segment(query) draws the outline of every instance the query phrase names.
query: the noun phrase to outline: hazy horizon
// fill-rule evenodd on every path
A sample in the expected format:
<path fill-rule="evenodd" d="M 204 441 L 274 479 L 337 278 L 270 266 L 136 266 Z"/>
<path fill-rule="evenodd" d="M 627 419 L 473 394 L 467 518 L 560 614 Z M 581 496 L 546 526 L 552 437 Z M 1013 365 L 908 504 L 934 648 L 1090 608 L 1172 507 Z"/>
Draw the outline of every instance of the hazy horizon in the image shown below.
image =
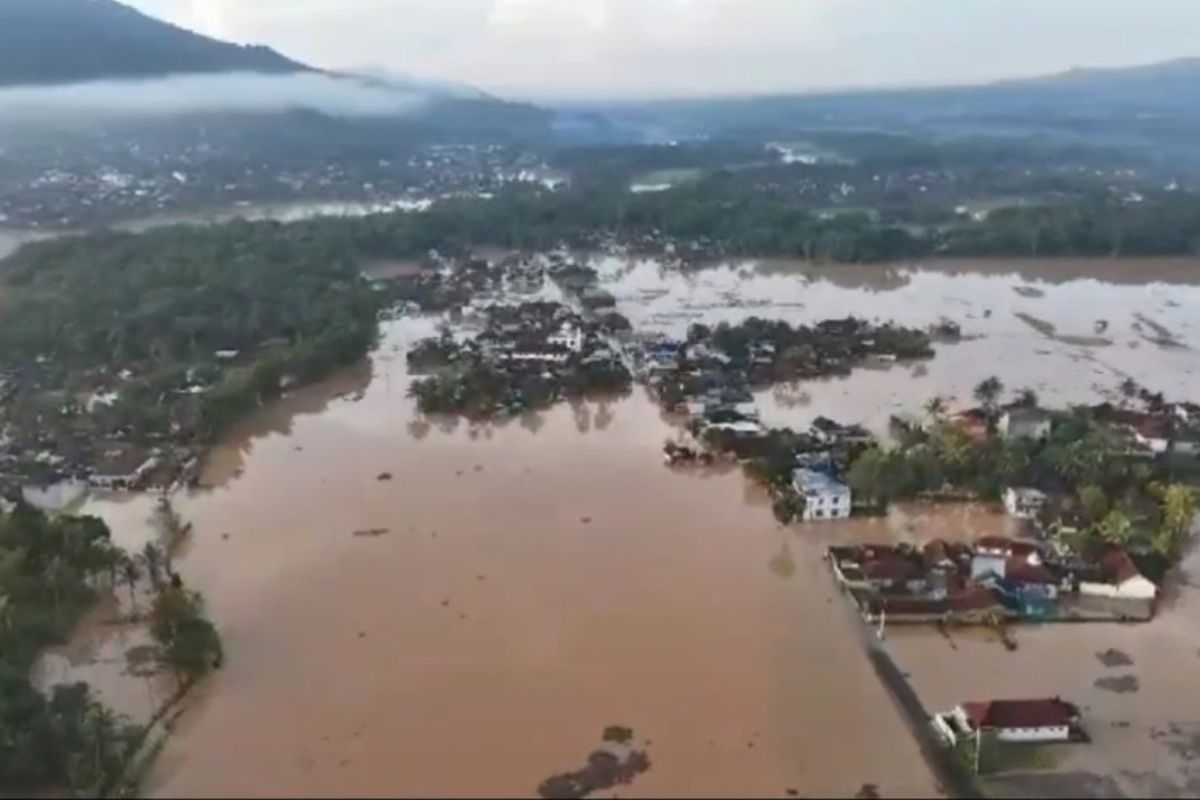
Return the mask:
<path fill-rule="evenodd" d="M 964 3 L 960 0 L 254 0 L 123 0 L 143 11 L 216 38 L 269 45 L 289 56 L 328 69 L 382 68 L 421 78 L 466 84 L 511 99 L 570 101 L 673 98 L 965 84 L 1054 73 L 1077 67 L 1128 66 L 1185 57 L 1200 52 L 1200 16 L 1192 0 L 1015 0 Z"/>

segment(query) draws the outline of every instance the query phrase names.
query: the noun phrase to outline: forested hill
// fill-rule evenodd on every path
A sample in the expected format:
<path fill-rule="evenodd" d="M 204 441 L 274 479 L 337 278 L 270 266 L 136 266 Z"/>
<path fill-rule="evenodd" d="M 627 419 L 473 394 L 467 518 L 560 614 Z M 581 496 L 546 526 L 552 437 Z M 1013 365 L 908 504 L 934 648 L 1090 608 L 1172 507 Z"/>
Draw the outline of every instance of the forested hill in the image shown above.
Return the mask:
<path fill-rule="evenodd" d="M 142 78 L 177 73 L 199 73 L 233 71 L 290 72 L 309 69 L 267 47 L 237 45 L 212 39 L 152 18 L 113 0 L 0 0 L 0 86 L 27 84 L 67 83 L 112 78 Z"/>

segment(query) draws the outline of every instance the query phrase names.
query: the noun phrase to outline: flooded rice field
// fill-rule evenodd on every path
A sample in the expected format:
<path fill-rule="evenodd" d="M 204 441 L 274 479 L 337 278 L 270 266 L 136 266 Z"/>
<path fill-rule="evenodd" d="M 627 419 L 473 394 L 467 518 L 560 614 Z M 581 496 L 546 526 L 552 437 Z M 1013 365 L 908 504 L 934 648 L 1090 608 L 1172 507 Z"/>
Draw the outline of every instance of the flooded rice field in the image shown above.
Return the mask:
<path fill-rule="evenodd" d="M 157 795 L 534 795 L 543 780 L 579 769 L 609 726 L 629 727 L 651 767 L 614 791 L 624 796 L 713 796 L 852 795 L 871 783 L 885 796 L 921 796 L 937 789 L 902 718 L 862 651 L 855 622 L 838 596 L 820 557 L 833 541 L 915 540 L 1014 532 L 1012 520 L 979 506 L 899 506 L 885 519 L 779 528 L 766 501 L 734 468 L 675 472 L 662 466 L 660 447 L 673 430 L 639 389 L 625 399 L 567 405 L 493 426 L 421 420 L 408 399 L 404 349 L 436 327 L 435 319 L 390 322 L 370 364 L 265 409 L 213 453 L 205 478 L 210 487 L 178 497 L 176 507 L 196 528 L 175 563 L 189 585 L 201 590 L 226 642 L 227 663 L 197 694 L 145 789 Z M 729 267 L 672 277 L 649 262 L 602 261 L 604 283 L 636 326 L 680 333 L 691 322 L 758 316 L 811 321 L 850 314 L 924 326 L 945 317 L 961 322 L 968 341 L 939 347 L 937 358 L 917 369 L 901 364 L 761 395 L 766 421 L 803 427 L 818 413 L 880 427 L 894 411 L 916 411 L 935 392 L 965 399 L 979 379 L 996 373 L 1011 387 L 1033 386 L 1049 403 L 1092 399 L 1128 375 L 1169 397 L 1200 396 L 1195 348 L 1200 347 L 1200 264 L 1126 263 L 1142 283 L 1089 277 L 1084 266 L 941 265 L 926 270 L 879 267 Z M 1023 632 L 1015 655 L 996 644 L 907 634 L 889 645 L 932 709 L 975 695 L 1055 691 L 1092 697 L 1110 719 L 1147 727 L 1180 720 L 1165 701 L 1171 691 L 1200 696 L 1195 660 L 1173 667 L 1200 609 L 1182 602 L 1145 628 L 1114 626 Z M 154 687 L 121 667 L 119 629 L 89 625 L 89 638 L 45 660 L 47 680 L 87 676 L 121 709 L 138 710 Z M 152 497 L 92 499 L 83 510 L 105 516 L 124 545 L 136 548 L 147 534 Z M 1109 672 L 1093 655 L 1112 647 L 1133 655 L 1143 694 L 1104 692 L 1092 683 Z M 1016 683 L 1052 662 L 1044 688 Z M 1110 343 L 1082 342 L 1104 318 Z M 1137 699 L 1161 691 L 1164 702 L 1141 711 Z"/>

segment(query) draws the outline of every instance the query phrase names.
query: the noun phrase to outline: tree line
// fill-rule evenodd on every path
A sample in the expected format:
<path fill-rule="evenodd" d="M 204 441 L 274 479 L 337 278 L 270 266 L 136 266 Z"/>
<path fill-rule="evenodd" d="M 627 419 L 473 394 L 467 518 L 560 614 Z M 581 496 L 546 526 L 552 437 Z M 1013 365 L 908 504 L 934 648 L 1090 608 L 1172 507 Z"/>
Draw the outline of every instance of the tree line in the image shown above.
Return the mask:
<path fill-rule="evenodd" d="M 152 543 L 135 558 L 114 545 L 106 523 L 94 517 L 49 516 L 21 502 L 8 512 L 0 512 L 0 786 L 21 791 L 53 789 L 88 796 L 105 796 L 127 778 L 132 761 L 145 738 L 145 730 L 102 704 L 86 683 L 57 685 L 44 695 L 30 682 L 30 670 L 41 649 L 64 640 L 100 591 L 112 591 L 124 581 L 133 596 L 139 579 L 150 578 L 153 597 L 149 610 L 156 662 L 173 673 L 180 685 L 188 685 L 221 663 L 221 643 L 215 628 L 204 616 L 200 596 L 185 589 L 169 565 L 169 550 Z"/>

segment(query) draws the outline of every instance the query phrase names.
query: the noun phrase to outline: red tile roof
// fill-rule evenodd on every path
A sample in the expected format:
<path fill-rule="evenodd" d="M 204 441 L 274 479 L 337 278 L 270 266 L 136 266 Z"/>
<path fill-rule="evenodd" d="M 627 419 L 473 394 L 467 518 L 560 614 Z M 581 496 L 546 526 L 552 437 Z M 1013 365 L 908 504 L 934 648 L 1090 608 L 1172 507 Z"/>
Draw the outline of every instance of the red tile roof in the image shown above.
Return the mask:
<path fill-rule="evenodd" d="M 1005 573 L 1007 580 L 1021 584 L 1033 584 L 1052 585 L 1058 583 L 1053 575 L 1042 566 L 1031 564 L 1026 560 L 1019 558 L 1009 558 L 1006 563 Z"/>
<path fill-rule="evenodd" d="M 1076 706 L 1058 698 L 1025 700 L 1004 700 L 985 702 L 970 702 L 961 704 L 972 730 L 978 730 L 981 726 L 986 729 L 1036 728 L 1070 726 L 1078 722 L 1079 711 Z"/>
<path fill-rule="evenodd" d="M 900 581 L 916 580 L 923 576 L 924 571 L 920 565 L 902 557 L 892 556 L 871 561 L 862 565 L 862 571 L 867 578 L 873 580 Z"/>
<path fill-rule="evenodd" d="M 1164 439 L 1169 437 L 1171 428 L 1171 421 L 1169 416 L 1165 414 L 1151 414 L 1133 411 L 1120 410 L 1113 413 L 1114 421 L 1128 426 L 1146 438 L 1155 439 Z"/>
<path fill-rule="evenodd" d="M 1133 578 L 1140 577 L 1141 573 L 1130 557 L 1125 551 L 1113 549 L 1100 560 L 1101 571 L 1107 581 L 1114 584 L 1120 584 Z"/>

